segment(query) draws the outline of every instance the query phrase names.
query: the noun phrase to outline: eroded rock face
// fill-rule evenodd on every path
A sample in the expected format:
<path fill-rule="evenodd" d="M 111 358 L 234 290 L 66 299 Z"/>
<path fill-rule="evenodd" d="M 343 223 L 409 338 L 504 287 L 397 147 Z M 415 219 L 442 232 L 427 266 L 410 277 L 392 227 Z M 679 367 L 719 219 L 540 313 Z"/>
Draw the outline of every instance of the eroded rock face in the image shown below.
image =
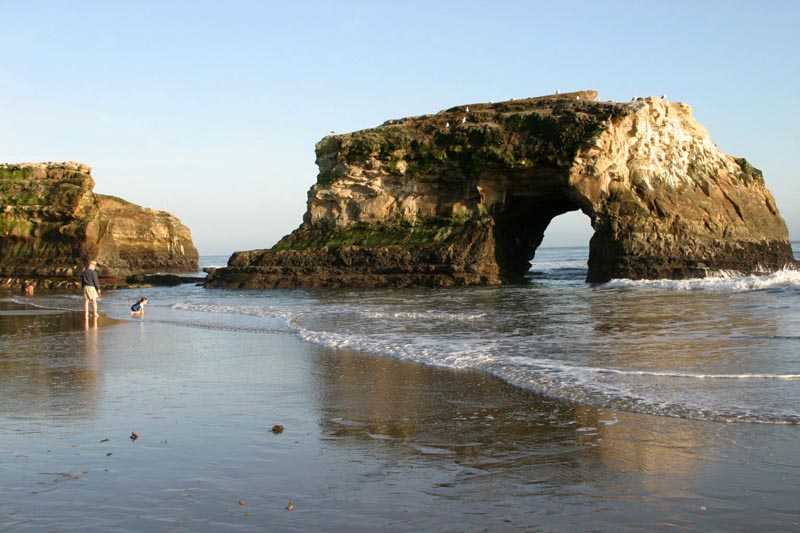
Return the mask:
<path fill-rule="evenodd" d="M 771 271 L 794 263 L 786 227 L 760 172 L 745 161 L 720 152 L 686 105 L 652 97 L 625 103 L 596 101 L 597 93 L 588 91 L 497 103 L 460 106 L 432 115 L 388 121 L 377 128 L 323 138 L 317 145 L 318 182 L 311 188 L 303 224 L 271 249 L 235 253 L 226 268 L 211 273 L 208 285 L 235 287 L 372 285 L 376 286 L 492 284 L 519 281 L 526 272 L 552 218 L 579 209 L 589 217 L 595 232 L 590 243 L 588 281 L 604 281 L 614 278 L 679 278 L 701 276 L 716 270 L 734 270 L 744 273 Z"/>
<path fill-rule="evenodd" d="M 174 216 L 166 212 L 143 208 L 120 199 L 94 193 L 90 167 L 79 163 L 60 163 L 0 164 L 0 286 L 16 286 L 22 279 L 35 280 L 40 285 L 51 287 L 71 286 L 80 282 L 79 277 L 90 258 L 97 259 L 99 276 L 122 281 L 126 276 L 145 272 L 198 270 L 198 253 L 192 242 L 190 231 Z"/>

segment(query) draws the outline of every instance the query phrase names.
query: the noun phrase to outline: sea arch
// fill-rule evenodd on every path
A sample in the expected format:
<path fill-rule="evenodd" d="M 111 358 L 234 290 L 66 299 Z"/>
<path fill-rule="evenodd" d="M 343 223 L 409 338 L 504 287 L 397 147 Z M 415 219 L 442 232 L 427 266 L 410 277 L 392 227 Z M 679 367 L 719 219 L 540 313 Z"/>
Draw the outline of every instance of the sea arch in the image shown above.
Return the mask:
<path fill-rule="evenodd" d="M 567 213 L 589 209 L 580 205 L 556 180 L 538 180 L 535 184 L 510 190 L 501 195 L 503 199 L 502 204 L 492 204 L 489 209 L 493 223 L 493 235 L 495 246 L 495 259 L 497 263 L 500 279 L 509 282 L 516 282 L 527 273 L 537 250 L 544 240 L 547 229 L 556 218 Z M 483 198 L 498 196 L 496 191 L 484 185 L 481 189 Z M 591 221 L 590 213 L 587 218 Z"/>
<path fill-rule="evenodd" d="M 233 253 L 226 268 L 211 272 L 206 285 L 247 288 L 298 286 L 325 287 L 354 286 L 438 286 L 496 284 L 521 280 L 552 219 L 578 209 L 588 217 L 594 232 L 589 243 L 587 282 L 601 282 L 616 278 L 681 278 L 703 276 L 716 270 L 734 270 L 744 273 L 766 272 L 794 263 L 787 229 L 760 171 L 743 159 L 721 153 L 686 105 L 653 97 L 621 103 L 598 100 L 594 90 L 519 100 L 456 107 L 434 114 L 387 121 L 378 127 L 324 138 L 316 145 L 317 181 L 310 189 L 302 225 L 269 249 Z"/>

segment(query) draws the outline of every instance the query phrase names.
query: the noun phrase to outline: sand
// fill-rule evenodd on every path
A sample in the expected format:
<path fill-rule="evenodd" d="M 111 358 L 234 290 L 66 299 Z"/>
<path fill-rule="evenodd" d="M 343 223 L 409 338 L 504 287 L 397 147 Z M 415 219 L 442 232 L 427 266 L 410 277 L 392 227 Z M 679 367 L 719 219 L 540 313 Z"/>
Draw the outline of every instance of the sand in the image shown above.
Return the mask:
<path fill-rule="evenodd" d="M 311 346 L 288 334 L 220 331 L 142 320 L 84 319 L 81 313 L 41 310 L 3 302 L 0 312 L 0 531 L 645 531 L 793 531 L 800 522 L 800 455 L 797 451 L 798 426 L 731 424 L 644 416 L 550 400 L 475 372 L 426 367 L 377 356 Z"/>

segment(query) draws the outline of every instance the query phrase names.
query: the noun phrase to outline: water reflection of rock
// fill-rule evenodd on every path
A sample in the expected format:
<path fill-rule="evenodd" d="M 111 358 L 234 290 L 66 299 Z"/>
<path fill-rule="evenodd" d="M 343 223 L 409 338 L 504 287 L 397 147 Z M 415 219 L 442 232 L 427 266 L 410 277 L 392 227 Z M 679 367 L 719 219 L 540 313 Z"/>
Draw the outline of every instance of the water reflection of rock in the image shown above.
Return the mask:
<path fill-rule="evenodd" d="M 602 356 L 612 357 L 616 365 L 628 365 L 639 370 L 657 371 L 662 370 L 702 373 L 729 373 L 734 359 L 739 366 L 744 358 L 736 356 L 762 352 L 763 346 L 747 347 L 764 344 L 764 337 L 780 335 L 779 325 L 748 307 L 732 300 L 743 297 L 736 294 L 707 291 L 690 292 L 684 291 L 654 291 L 650 293 L 621 292 L 611 306 L 608 291 L 603 296 L 605 305 L 591 305 L 588 317 L 593 325 L 592 333 L 586 337 L 594 351 Z M 761 368 L 755 367 L 744 371 L 759 372 Z"/>
<path fill-rule="evenodd" d="M 82 313 L 54 311 L 0 301 L 0 337 L 3 347 L 0 357 L 0 404 L 3 416 L 23 420 L 29 416 L 69 419 L 93 418 L 98 404 L 98 364 L 100 353 L 98 342 L 99 332 L 96 319 L 85 322 Z"/>
<path fill-rule="evenodd" d="M 388 466 L 410 463 L 438 464 L 462 482 L 468 478 L 474 484 L 487 475 L 515 485 L 545 484 L 560 494 L 596 481 L 605 484 L 616 479 L 633 482 L 657 493 L 673 490 L 677 483 L 688 483 L 703 471 L 697 464 L 702 449 L 713 437 L 708 426 L 678 419 L 658 418 L 559 402 L 522 390 L 480 373 L 432 368 L 390 359 L 342 351 L 337 357 L 318 357 L 320 424 L 328 447 L 334 452 L 341 448 L 374 456 Z"/>
<path fill-rule="evenodd" d="M 576 410 L 578 426 L 591 429 L 584 434 L 598 445 L 593 449 L 593 457 L 611 474 L 618 478 L 621 490 L 628 491 L 632 488 L 625 483 L 634 481 L 637 491 L 679 497 L 687 496 L 692 486 L 704 476 L 704 466 L 708 459 L 708 449 L 715 445 L 716 436 L 714 424 L 673 418 L 634 414 L 617 411 L 606 411 L 608 418 L 598 420 L 596 408 L 582 407 Z"/>
<path fill-rule="evenodd" d="M 560 431 L 559 427 L 574 419 L 574 410 L 567 405 L 551 401 L 504 384 L 493 378 L 476 372 L 439 369 L 377 356 L 371 356 L 342 350 L 334 357 L 318 359 L 321 422 L 325 433 L 334 436 L 409 445 L 411 449 L 423 454 L 449 453 L 468 456 L 478 456 L 482 450 L 500 453 L 514 448 L 520 439 L 538 439 L 541 432 Z"/>
<path fill-rule="evenodd" d="M 442 461 L 488 472 L 496 470 L 533 482 L 579 483 L 608 477 L 609 471 L 637 475 L 669 474 L 671 481 L 676 477 L 690 478 L 697 474 L 692 454 L 683 452 L 708 438 L 701 426 L 697 433 L 686 434 L 686 420 L 662 419 L 656 429 L 651 429 L 652 418 L 551 400 L 505 384 L 491 377 L 473 372 L 430 368 L 411 363 L 355 353 L 343 353 L 337 357 L 317 359 L 322 430 L 332 447 L 358 447 L 361 452 L 380 456 L 388 461 Z"/>

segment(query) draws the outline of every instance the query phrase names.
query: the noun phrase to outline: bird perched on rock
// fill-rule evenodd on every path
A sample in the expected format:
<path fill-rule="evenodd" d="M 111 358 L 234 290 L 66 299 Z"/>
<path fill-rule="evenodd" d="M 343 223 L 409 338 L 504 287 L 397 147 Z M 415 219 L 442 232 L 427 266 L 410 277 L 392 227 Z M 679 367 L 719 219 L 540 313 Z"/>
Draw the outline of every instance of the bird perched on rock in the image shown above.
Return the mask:
<path fill-rule="evenodd" d="M 466 113 L 469 113 L 470 111 L 468 105 L 465 109 Z"/>
<path fill-rule="evenodd" d="M 462 118 L 461 122 L 463 125 L 466 121 L 466 116 Z"/>
<path fill-rule="evenodd" d="M 450 127 L 450 123 L 448 122 L 446 122 L 445 127 L 445 128 L 449 128 Z"/>

